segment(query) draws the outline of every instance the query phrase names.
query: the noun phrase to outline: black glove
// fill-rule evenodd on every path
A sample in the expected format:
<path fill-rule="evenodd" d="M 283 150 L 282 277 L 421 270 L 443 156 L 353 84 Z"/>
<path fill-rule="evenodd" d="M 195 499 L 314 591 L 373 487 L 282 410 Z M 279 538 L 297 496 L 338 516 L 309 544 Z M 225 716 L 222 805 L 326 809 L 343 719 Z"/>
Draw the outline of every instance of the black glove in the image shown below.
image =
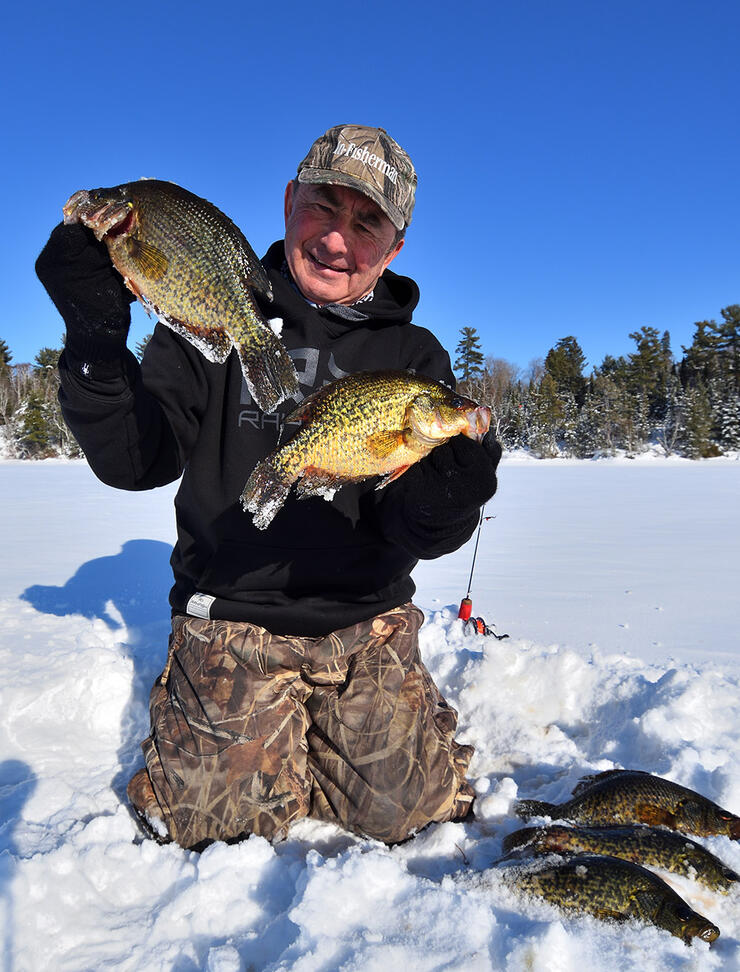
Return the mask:
<path fill-rule="evenodd" d="M 502 449 L 490 429 L 480 444 L 459 434 L 447 443 L 434 448 L 428 456 L 411 466 L 398 480 L 387 487 L 387 501 L 382 502 L 381 513 L 385 535 L 402 546 L 416 558 L 436 557 L 456 549 L 472 535 L 478 522 L 480 508 L 494 495 L 497 487 L 496 469 L 501 457 Z"/>
<path fill-rule="evenodd" d="M 130 304 L 135 298 L 125 286 L 119 273 L 114 269 L 106 245 L 97 241 L 93 233 L 78 223 L 66 225 L 61 223 L 55 227 L 36 262 L 36 273 L 64 320 L 67 330 L 67 348 L 73 347 L 77 353 L 92 361 L 107 360 L 120 356 L 124 348 L 130 324 Z"/>
<path fill-rule="evenodd" d="M 497 487 L 496 470 L 502 454 L 502 447 L 489 429 L 480 444 L 462 435 L 455 436 L 447 443 L 432 450 L 429 455 L 409 469 L 402 477 L 408 504 L 411 499 L 421 516 L 438 519 L 449 520 L 477 511 L 494 495 Z"/>

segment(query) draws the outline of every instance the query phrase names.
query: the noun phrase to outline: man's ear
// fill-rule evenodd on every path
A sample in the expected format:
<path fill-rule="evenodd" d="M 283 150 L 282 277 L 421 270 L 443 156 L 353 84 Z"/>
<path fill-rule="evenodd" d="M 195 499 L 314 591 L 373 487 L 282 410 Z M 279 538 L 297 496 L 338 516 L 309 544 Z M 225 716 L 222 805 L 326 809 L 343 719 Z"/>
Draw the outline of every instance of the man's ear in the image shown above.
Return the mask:
<path fill-rule="evenodd" d="M 294 180 L 290 180 L 286 187 L 284 201 L 284 218 L 286 226 L 288 221 L 289 216 L 292 209 L 295 184 Z"/>
<path fill-rule="evenodd" d="M 403 247 L 405 241 L 405 237 L 402 237 L 389 252 L 386 257 L 383 264 L 383 269 L 385 270 L 396 256 L 397 256 Z"/>

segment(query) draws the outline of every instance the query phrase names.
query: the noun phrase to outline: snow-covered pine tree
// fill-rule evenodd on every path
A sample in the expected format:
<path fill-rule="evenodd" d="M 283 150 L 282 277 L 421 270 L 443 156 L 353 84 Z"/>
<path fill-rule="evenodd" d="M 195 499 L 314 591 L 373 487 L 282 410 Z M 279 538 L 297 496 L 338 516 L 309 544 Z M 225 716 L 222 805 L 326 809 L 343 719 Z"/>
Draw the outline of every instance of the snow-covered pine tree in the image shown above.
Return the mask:
<path fill-rule="evenodd" d="M 672 454 L 679 446 L 685 406 L 685 394 L 677 375 L 673 373 L 669 377 L 666 388 L 666 405 L 662 420 L 655 426 L 656 440 L 664 449 L 667 455 Z"/>
<path fill-rule="evenodd" d="M 572 454 L 578 458 L 591 458 L 606 450 L 600 431 L 602 423 L 601 410 L 601 404 L 589 384 L 583 404 L 577 415 L 572 444 Z"/>
<path fill-rule="evenodd" d="M 705 458 L 718 455 L 720 451 L 712 438 L 713 423 L 711 406 L 707 390 L 702 382 L 698 382 L 695 386 L 688 388 L 685 395 L 685 403 L 681 433 L 681 440 L 684 452 L 690 458 Z"/>
<path fill-rule="evenodd" d="M 639 408 L 645 411 L 649 426 L 661 421 L 666 409 L 666 391 L 673 364 L 670 348 L 670 336 L 666 330 L 661 337 L 656 328 L 644 326 L 628 336 L 636 343 L 636 351 L 628 355 L 627 371 L 629 389 L 634 396 L 643 398 Z M 638 433 L 648 438 L 650 428 L 639 429 Z"/>
<path fill-rule="evenodd" d="M 518 383 L 512 387 L 508 396 L 502 404 L 501 416 L 499 421 L 500 439 L 505 449 L 528 449 L 531 423 L 532 399 L 529 387 Z"/>
<path fill-rule="evenodd" d="M 731 451 L 740 450 L 740 396 L 728 396 L 721 404 L 717 418 L 719 441 L 724 451 Z"/>
<path fill-rule="evenodd" d="M 529 432 L 529 445 L 536 455 L 542 458 L 550 458 L 558 455 L 558 439 L 562 437 L 562 425 L 565 414 L 564 406 L 558 394 L 556 382 L 550 373 L 545 373 L 533 397 L 534 401 Z"/>
<path fill-rule="evenodd" d="M 595 370 L 592 380 L 592 389 L 595 435 L 600 443 L 599 448 L 607 454 L 613 454 L 616 450 L 629 448 L 633 437 L 633 421 L 634 401 L 627 384 L 626 365 L 623 358 L 615 359 L 608 355 L 601 366 Z"/>
<path fill-rule="evenodd" d="M 721 359 L 721 371 L 732 393 L 736 397 L 740 396 L 740 304 L 734 304 L 722 309 L 721 314 L 723 321 L 716 328 L 718 352 Z"/>
<path fill-rule="evenodd" d="M 572 393 L 567 391 L 560 394 L 562 409 L 562 416 L 558 438 L 564 453 L 569 456 L 580 457 L 583 444 L 579 437 L 579 417 L 580 411 Z"/>

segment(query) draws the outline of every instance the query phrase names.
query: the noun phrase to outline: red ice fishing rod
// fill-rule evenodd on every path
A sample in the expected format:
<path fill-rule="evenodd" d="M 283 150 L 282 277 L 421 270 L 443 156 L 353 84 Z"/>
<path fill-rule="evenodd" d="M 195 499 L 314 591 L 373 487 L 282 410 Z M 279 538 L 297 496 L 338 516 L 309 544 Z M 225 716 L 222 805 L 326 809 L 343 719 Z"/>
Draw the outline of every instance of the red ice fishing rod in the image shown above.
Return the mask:
<path fill-rule="evenodd" d="M 485 507 L 482 507 L 477 532 L 466 596 L 461 601 L 458 615 L 458 619 L 462 620 L 465 628 L 472 626 L 478 633 L 493 636 L 499 640 L 507 638 L 509 634 L 496 634 L 492 625 L 488 625 L 481 617 L 472 617 L 472 607 L 471 590 L 482 526 L 483 522 L 495 518 L 491 515 L 485 517 L 484 513 Z"/>

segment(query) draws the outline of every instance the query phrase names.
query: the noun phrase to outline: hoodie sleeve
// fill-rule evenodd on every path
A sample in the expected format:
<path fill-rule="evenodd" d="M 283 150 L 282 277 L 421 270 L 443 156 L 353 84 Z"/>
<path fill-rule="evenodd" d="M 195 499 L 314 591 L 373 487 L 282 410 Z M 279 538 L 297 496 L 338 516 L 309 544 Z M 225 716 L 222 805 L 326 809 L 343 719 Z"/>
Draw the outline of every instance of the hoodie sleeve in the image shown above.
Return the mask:
<path fill-rule="evenodd" d="M 145 490 L 175 481 L 181 474 L 198 433 L 207 395 L 204 361 L 191 346 L 159 323 L 147 346 L 141 365 L 130 351 L 124 349 L 119 356 L 105 361 L 89 362 L 74 344 L 68 344 L 60 358 L 60 401 L 65 420 L 75 436 L 96 476 L 107 485 L 128 490 Z"/>

